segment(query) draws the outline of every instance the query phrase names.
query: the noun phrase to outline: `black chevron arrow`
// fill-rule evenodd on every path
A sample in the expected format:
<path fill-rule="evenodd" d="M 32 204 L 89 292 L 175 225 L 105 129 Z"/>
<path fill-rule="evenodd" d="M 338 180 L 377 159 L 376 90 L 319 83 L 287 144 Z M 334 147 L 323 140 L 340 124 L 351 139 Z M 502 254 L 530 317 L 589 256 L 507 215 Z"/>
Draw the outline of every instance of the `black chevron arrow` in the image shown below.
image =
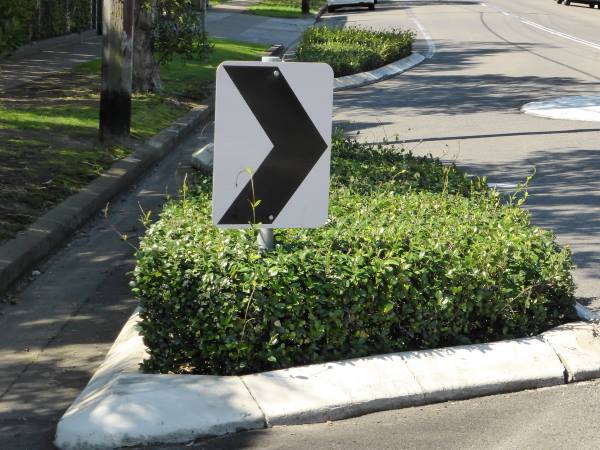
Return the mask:
<path fill-rule="evenodd" d="M 249 181 L 219 221 L 219 224 L 245 224 L 250 222 L 269 224 L 274 221 L 322 155 L 327 150 L 327 145 L 306 112 L 278 67 L 270 66 L 264 67 L 227 65 L 223 67 L 273 144 L 273 148 L 262 163 L 252 175 L 252 183 Z M 260 201 L 253 215 L 251 201 Z"/>

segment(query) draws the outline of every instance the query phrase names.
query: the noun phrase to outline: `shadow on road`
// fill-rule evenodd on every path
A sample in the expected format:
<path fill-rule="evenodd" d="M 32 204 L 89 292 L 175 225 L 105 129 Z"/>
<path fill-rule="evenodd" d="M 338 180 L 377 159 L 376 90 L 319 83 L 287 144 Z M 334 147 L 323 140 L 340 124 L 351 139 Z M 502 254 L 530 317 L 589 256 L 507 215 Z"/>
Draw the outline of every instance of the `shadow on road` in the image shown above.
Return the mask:
<path fill-rule="evenodd" d="M 599 82 L 584 83 L 573 77 L 523 76 L 513 76 L 502 74 L 478 73 L 474 70 L 479 65 L 484 66 L 484 58 L 523 51 L 510 43 L 486 42 L 472 42 L 468 48 L 449 41 L 435 41 L 438 49 L 434 57 L 399 77 L 352 91 L 343 91 L 336 94 L 335 104 L 337 109 L 358 111 L 375 109 L 381 114 L 397 113 L 400 108 L 417 115 L 453 115 L 492 112 L 512 113 L 526 103 L 552 97 L 557 92 L 561 92 L 561 96 L 579 95 L 583 92 L 597 91 L 600 86 Z M 549 47 L 540 44 L 520 43 L 521 47 L 541 49 Z"/>

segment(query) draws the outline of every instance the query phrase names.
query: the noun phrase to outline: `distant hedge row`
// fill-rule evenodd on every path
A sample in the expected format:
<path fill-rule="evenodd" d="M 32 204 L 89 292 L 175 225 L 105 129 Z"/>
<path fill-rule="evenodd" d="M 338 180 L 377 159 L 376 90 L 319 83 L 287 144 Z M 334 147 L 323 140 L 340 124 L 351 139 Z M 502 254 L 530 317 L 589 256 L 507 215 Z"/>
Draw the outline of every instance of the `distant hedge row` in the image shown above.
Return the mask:
<path fill-rule="evenodd" d="M 96 9 L 101 0 L 0 0 L 0 53 L 12 50 L 25 43 L 89 29 L 96 26 Z"/>
<path fill-rule="evenodd" d="M 343 28 L 324 26 L 314 26 L 306 29 L 300 39 L 296 52 L 297 61 L 314 62 L 325 62 L 331 66 L 336 77 L 348 75 L 375 69 L 410 55 L 415 37 L 414 31 L 397 29 L 375 30 L 353 26 Z"/>

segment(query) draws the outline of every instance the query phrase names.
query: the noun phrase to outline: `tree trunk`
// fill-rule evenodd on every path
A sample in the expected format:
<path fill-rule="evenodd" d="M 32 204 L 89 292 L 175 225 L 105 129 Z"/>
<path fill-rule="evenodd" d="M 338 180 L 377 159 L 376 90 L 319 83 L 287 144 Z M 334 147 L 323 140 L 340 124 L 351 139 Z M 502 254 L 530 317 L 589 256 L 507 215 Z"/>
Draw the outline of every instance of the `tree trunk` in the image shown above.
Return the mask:
<path fill-rule="evenodd" d="M 153 32 L 157 15 L 157 0 L 150 0 L 148 8 L 140 7 L 140 1 L 137 2 L 136 9 L 136 17 L 134 39 L 133 62 L 134 62 L 133 73 L 133 91 L 138 92 L 154 92 L 158 91 L 162 88 L 160 77 L 159 65 L 155 58 L 153 50 L 154 42 Z"/>
<path fill-rule="evenodd" d="M 301 12 L 304 14 L 308 14 L 310 11 L 310 4 L 309 0 L 302 0 L 301 3 Z"/>
<path fill-rule="evenodd" d="M 134 0 L 105 0 L 103 11 L 102 79 L 100 105 L 100 140 L 109 140 L 127 138 L 130 132 L 131 116 L 132 51 L 133 45 Z"/>

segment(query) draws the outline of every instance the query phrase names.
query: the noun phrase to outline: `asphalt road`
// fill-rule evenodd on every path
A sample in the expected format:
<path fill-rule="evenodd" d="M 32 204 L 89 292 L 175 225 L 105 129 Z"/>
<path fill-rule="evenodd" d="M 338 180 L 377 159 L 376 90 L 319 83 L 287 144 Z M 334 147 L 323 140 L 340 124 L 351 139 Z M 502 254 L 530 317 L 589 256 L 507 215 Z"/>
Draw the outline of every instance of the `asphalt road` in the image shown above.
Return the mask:
<path fill-rule="evenodd" d="M 418 30 L 415 19 L 432 38 L 433 50 L 422 41 L 418 43 L 418 51 L 434 53 L 422 64 L 396 78 L 335 96 L 335 119 L 348 131 L 360 131 L 359 139 L 376 142 L 386 139 L 395 141 L 419 154 L 432 153 L 466 168 L 472 173 L 487 176 L 490 182 L 514 185 L 536 170 L 528 204 L 538 225 L 555 230 L 561 243 L 571 246 L 577 268 L 574 273 L 579 301 L 600 311 L 600 131 L 600 123 L 545 119 L 520 113 L 520 107 L 528 102 L 572 95 L 600 94 L 600 10 L 576 6 L 565 7 L 549 0 L 494 1 L 425 1 L 400 1 L 378 5 L 376 13 L 352 12 L 346 15 L 334 14 L 335 20 L 377 28 L 407 26 Z"/>

